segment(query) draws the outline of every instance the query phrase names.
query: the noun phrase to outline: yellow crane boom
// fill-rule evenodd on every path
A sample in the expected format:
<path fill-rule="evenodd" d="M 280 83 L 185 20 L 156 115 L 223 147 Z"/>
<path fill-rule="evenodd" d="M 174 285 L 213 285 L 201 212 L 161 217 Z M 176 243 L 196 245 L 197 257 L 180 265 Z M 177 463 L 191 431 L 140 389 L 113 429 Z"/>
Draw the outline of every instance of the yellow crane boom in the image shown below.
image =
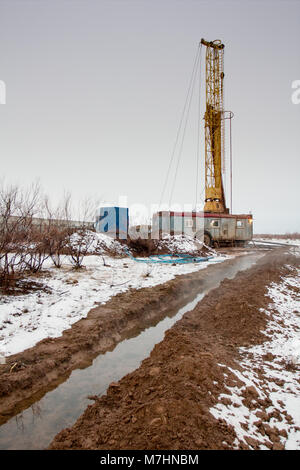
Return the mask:
<path fill-rule="evenodd" d="M 209 42 L 201 38 L 201 42 L 206 48 L 206 109 L 204 117 L 205 125 L 205 199 L 204 212 L 229 213 L 226 207 L 224 190 L 222 178 L 222 164 L 224 160 L 224 117 L 223 94 L 224 66 L 224 44 L 219 40 Z"/>

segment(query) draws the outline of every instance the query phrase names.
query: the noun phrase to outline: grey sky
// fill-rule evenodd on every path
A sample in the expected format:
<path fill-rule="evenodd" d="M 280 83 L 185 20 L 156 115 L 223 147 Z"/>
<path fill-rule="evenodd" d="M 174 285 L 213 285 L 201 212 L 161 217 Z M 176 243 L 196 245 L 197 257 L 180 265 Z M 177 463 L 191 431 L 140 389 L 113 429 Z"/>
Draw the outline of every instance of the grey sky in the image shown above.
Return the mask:
<path fill-rule="evenodd" d="M 1 173 L 9 181 L 28 183 L 38 177 L 51 198 L 58 198 L 64 189 L 71 190 L 77 199 L 89 194 L 102 196 L 108 201 L 117 201 L 119 195 L 128 195 L 128 203 L 155 204 L 159 201 L 176 134 L 197 47 L 201 38 L 212 40 L 219 38 L 225 43 L 225 108 L 233 111 L 234 212 L 253 212 L 256 232 L 277 232 L 300 231 L 299 190 L 300 165 L 299 142 L 300 106 L 291 103 L 292 81 L 300 79 L 300 1 L 160 1 L 24 0 L 0 0 L 0 77 L 7 85 L 7 103 L 0 106 L 0 139 Z M 173 198 L 174 202 L 194 204 L 195 199 L 196 143 L 196 121 L 192 114 Z M 199 189 L 203 188 L 204 143 L 202 139 Z"/>

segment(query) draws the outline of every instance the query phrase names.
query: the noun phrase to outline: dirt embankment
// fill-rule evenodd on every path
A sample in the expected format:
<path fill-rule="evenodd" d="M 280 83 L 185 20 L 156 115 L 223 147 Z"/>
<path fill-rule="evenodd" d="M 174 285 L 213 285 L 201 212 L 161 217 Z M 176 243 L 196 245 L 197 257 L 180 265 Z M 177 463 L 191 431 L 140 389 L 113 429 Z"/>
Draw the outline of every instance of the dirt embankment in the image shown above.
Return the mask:
<path fill-rule="evenodd" d="M 156 287 L 137 290 L 131 290 L 113 297 L 110 301 L 91 310 L 86 318 L 76 323 L 59 338 L 42 340 L 34 347 L 7 358 L 7 364 L 0 366 L 0 424 L 4 423 L 9 418 L 42 397 L 45 393 L 53 388 L 66 379 L 73 369 L 89 365 L 96 355 L 113 349 L 115 345 L 125 337 L 133 336 L 146 327 L 173 313 L 192 298 L 202 289 L 209 287 L 212 278 L 225 272 L 237 263 L 235 258 L 216 265 L 211 265 L 207 269 L 186 275 L 178 276 L 174 279 Z"/>
<path fill-rule="evenodd" d="M 266 255 L 252 268 L 239 274 L 232 280 L 224 280 L 220 287 L 211 291 L 196 307 L 193 311 L 189 312 L 166 333 L 165 339 L 154 348 L 149 358 L 143 361 L 138 369 L 124 377 L 120 382 L 111 384 L 105 396 L 95 398 L 95 403 L 89 406 L 73 427 L 64 430 L 57 435 L 49 448 L 54 449 L 222 449 L 233 448 L 236 435 L 234 429 L 223 420 L 214 418 L 208 410 L 217 403 L 219 395 L 225 391 L 223 364 L 237 370 L 239 357 L 238 347 L 262 343 L 266 338 L 262 332 L 266 325 L 266 315 L 259 309 L 267 306 L 270 300 L 266 295 L 266 286 L 273 281 L 277 282 L 287 272 L 283 265 L 296 263 L 296 258 L 277 250 Z M 241 385 L 238 378 L 228 372 L 226 379 L 226 386 Z M 257 397 L 251 387 L 246 392 L 245 401 L 250 402 Z M 268 441 L 269 448 L 280 448 L 276 435 Z M 261 408 L 268 408 L 268 400 L 260 402 Z M 240 448 L 247 448 L 246 444 L 240 444 Z"/>

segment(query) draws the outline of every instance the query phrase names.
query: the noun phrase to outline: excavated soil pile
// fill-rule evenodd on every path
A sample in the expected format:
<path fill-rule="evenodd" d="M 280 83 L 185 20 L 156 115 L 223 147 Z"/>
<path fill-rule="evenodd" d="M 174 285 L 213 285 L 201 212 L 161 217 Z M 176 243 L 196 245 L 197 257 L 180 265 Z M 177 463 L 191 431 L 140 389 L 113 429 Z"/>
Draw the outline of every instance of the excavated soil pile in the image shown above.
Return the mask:
<path fill-rule="evenodd" d="M 61 431 L 52 442 L 50 449 L 223 449 L 232 448 L 236 435 L 234 429 L 223 420 L 214 418 L 209 409 L 219 401 L 218 396 L 225 391 L 224 374 L 221 368 L 224 364 L 237 370 L 239 358 L 238 347 L 259 344 L 267 339 L 262 332 L 266 325 L 266 316 L 259 309 L 267 306 L 270 300 L 266 295 L 266 287 L 273 281 L 277 282 L 287 271 L 284 264 L 296 264 L 296 258 L 280 250 L 266 255 L 252 268 L 239 274 L 232 280 L 223 281 L 220 287 L 210 292 L 196 307 L 193 311 L 189 312 L 166 333 L 165 339 L 154 348 L 149 358 L 143 361 L 138 369 L 124 377 L 120 382 L 111 384 L 105 396 L 92 398 L 96 401 L 89 406 L 73 427 Z M 239 379 L 228 371 L 226 378 L 226 386 L 241 386 Z M 244 398 L 250 402 L 255 396 L 255 390 L 248 389 Z M 259 404 L 263 408 L 268 406 L 267 401 Z M 247 448 L 246 444 L 240 444 L 240 448 Z"/>

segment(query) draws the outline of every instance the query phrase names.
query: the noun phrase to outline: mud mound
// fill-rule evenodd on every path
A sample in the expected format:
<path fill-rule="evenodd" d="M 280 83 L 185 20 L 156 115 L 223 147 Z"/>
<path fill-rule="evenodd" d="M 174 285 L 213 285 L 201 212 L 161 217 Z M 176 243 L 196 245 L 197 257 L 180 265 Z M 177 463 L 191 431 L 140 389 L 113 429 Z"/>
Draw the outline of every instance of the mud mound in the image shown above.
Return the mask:
<path fill-rule="evenodd" d="M 134 256 L 147 256 L 161 254 L 188 254 L 196 256 L 206 256 L 212 252 L 213 250 L 205 246 L 196 239 L 190 236 L 184 235 L 176 235 L 172 236 L 168 234 L 164 234 L 161 240 L 143 239 L 140 238 L 136 239 L 132 239 L 128 238 L 127 244 Z"/>
<path fill-rule="evenodd" d="M 158 244 L 158 240 L 146 239 L 140 239 L 142 238 L 134 239 L 128 237 L 127 242 L 127 246 L 130 250 L 133 256 L 135 256 L 146 257 L 156 253 Z"/>

